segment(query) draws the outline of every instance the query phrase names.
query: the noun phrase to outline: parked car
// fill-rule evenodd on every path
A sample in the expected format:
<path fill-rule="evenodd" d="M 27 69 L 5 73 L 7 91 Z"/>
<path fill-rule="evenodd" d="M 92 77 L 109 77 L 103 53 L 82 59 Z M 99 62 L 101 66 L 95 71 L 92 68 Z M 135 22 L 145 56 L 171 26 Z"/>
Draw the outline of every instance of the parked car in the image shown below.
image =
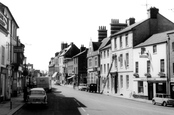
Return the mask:
<path fill-rule="evenodd" d="M 97 90 L 97 84 L 93 83 L 89 84 L 87 86 L 87 91 L 91 92 L 95 92 L 96 94 Z"/>
<path fill-rule="evenodd" d="M 81 83 L 80 85 L 79 83 L 78 89 L 82 91 L 86 91 L 87 87 L 87 85 L 83 83 Z"/>
<path fill-rule="evenodd" d="M 169 95 L 161 93 L 157 93 L 156 95 L 152 100 L 152 104 L 155 104 L 153 105 L 157 104 L 164 105 L 162 106 L 173 105 L 174 107 L 174 99 L 171 99 Z"/>
<path fill-rule="evenodd" d="M 46 105 L 47 103 L 47 96 L 46 91 L 42 88 L 32 88 L 32 90 L 31 88 L 28 96 L 27 103 L 28 104 L 42 104 Z"/>

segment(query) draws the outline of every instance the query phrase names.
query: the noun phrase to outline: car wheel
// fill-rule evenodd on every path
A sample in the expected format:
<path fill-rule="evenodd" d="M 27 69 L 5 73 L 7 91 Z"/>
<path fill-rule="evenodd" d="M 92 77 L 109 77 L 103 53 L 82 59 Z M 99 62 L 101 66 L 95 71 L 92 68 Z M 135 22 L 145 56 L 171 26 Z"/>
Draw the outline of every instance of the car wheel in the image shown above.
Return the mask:
<path fill-rule="evenodd" d="M 152 100 L 152 104 L 155 105 L 156 104 L 155 100 Z"/>
<path fill-rule="evenodd" d="M 165 102 L 163 102 L 163 106 L 167 106 L 167 103 Z"/>

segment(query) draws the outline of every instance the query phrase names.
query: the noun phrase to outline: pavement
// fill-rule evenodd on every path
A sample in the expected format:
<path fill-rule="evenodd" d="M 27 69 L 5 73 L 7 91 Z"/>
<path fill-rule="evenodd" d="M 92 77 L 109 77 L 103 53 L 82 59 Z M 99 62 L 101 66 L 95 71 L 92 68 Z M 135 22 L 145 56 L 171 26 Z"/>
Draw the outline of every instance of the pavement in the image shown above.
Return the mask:
<path fill-rule="evenodd" d="M 19 94 L 17 97 L 13 97 L 12 96 L 11 101 L 4 101 L 0 103 L 0 115 L 12 115 L 20 109 L 25 103 L 23 100 L 23 93 Z"/>
<path fill-rule="evenodd" d="M 23 93 L 22 93 L 16 97 L 12 97 L 11 101 L 12 103 L 11 105 L 10 101 L 5 101 L 0 103 L 0 115 L 12 115 L 16 113 L 25 103 L 23 100 Z M 127 99 L 136 101 L 148 103 L 152 103 L 151 100 L 150 100 L 135 98 L 131 97 L 133 98 L 126 98 L 126 97 L 115 94 L 102 94 L 104 95 L 113 96 Z M 73 88 L 73 86 L 71 85 L 62 85 L 68 87 Z M 77 88 L 76 89 L 77 91 Z"/>

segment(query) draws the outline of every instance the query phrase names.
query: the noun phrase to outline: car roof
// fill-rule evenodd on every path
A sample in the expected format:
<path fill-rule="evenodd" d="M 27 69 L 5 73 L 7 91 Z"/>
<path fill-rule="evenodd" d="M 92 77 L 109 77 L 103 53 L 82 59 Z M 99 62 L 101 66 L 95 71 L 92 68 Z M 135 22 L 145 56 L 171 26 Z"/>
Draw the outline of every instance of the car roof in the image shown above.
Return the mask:
<path fill-rule="evenodd" d="M 36 90 L 46 91 L 42 88 L 32 88 L 31 91 Z"/>

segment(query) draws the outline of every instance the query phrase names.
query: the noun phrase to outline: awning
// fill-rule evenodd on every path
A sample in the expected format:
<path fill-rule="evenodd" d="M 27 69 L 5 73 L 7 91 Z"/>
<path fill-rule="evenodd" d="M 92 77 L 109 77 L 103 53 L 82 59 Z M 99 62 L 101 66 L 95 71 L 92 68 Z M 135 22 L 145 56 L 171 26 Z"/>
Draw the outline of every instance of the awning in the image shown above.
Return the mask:
<path fill-rule="evenodd" d="M 53 79 L 57 74 L 57 72 L 55 72 L 52 76 Z"/>
<path fill-rule="evenodd" d="M 71 79 L 71 78 L 75 77 L 75 75 L 71 75 L 73 76 L 67 78 L 67 79 Z"/>

